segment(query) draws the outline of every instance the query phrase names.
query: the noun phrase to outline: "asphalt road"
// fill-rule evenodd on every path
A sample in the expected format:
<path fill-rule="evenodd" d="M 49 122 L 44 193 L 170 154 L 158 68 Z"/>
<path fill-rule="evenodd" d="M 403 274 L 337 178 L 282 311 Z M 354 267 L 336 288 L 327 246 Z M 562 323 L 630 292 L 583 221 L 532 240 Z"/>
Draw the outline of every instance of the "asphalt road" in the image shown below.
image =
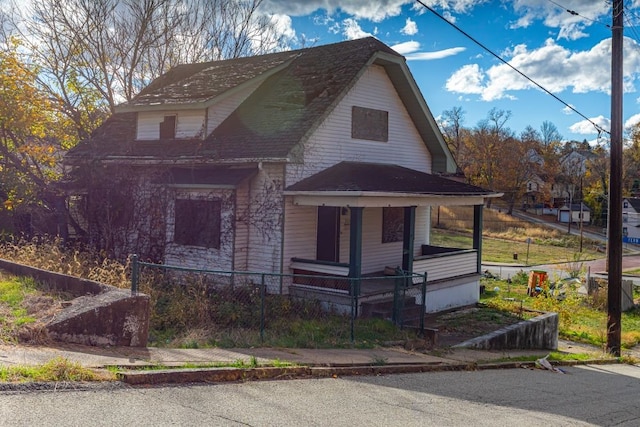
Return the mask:
<path fill-rule="evenodd" d="M 118 425 L 153 426 L 403 426 L 571 426 L 597 425 L 640 426 L 640 367 L 627 365 L 601 365 L 566 368 L 567 375 L 543 370 L 518 369 L 465 372 L 445 372 L 374 377 L 355 377 L 150 388 L 126 388 L 84 391 L 61 391 L 15 392 L 0 394 L 0 426 L 113 426 Z"/>

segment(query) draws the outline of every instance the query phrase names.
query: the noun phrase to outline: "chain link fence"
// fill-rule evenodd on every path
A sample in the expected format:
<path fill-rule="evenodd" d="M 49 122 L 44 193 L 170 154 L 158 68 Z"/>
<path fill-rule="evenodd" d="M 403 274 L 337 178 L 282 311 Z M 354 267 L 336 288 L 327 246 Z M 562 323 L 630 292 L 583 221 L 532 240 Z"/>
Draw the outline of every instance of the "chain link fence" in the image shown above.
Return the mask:
<path fill-rule="evenodd" d="M 151 343 L 155 345 L 246 347 L 261 345 L 288 347 L 335 347 L 359 345 L 373 345 L 387 341 L 395 341 L 420 335 L 424 328 L 426 288 L 426 275 L 405 274 L 398 270 L 395 275 L 353 279 L 348 277 L 307 274 L 282 274 L 194 269 L 142 262 L 134 254 L 131 258 L 131 293 L 143 292 L 151 297 Z"/>

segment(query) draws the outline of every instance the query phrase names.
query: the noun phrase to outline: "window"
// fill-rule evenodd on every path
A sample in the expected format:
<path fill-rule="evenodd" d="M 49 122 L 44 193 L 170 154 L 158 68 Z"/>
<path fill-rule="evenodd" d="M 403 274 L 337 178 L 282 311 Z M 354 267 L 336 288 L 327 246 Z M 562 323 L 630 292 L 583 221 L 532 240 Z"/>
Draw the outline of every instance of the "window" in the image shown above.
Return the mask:
<path fill-rule="evenodd" d="M 221 223 L 221 204 L 220 200 L 193 200 L 177 199 L 175 202 L 175 225 L 174 242 L 179 244 L 196 246 L 219 249 L 220 245 Z"/>
<path fill-rule="evenodd" d="M 624 201 L 623 204 L 623 208 L 627 208 L 629 207 L 629 203 L 626 201 Z"/>
<path fill-rule="evenodd" d="M 352 108 L 352 138 L 357 139 L 362 139 L 375 141 L 388 142 L 388 112 L 384 111 L 354 106 Z"/>
<path fill-rule="evenodd" d="M 382 239 L 382 243 L 387 243 L 403 241 L 404 221 L 404 209 L 401 207 L 387 207 L 383 209 L 383 220 Z"/>
<path fill-rule="evenodd" d="M 528 183 L 528 191 L 532 191 L 532 183 Z"/>
<path fill-rule="evenodd" d="M 624 212 L 622 214 L 623 223 L 627 223 L 628 221 L 628 213 Z"/>
<path fill-rule="evenodd" d="M 160 124 L 159 139 L 174 139 L 176 132 L 176 118 L 175 114 L 170 116 L 164 116 L 164 120 Z"/>
<path fill-rule="evenodd" d="M 623 227 L 623 236 L 626 236 L 624 237 L 628 236 L 628 231 L 627 227 Z"/>

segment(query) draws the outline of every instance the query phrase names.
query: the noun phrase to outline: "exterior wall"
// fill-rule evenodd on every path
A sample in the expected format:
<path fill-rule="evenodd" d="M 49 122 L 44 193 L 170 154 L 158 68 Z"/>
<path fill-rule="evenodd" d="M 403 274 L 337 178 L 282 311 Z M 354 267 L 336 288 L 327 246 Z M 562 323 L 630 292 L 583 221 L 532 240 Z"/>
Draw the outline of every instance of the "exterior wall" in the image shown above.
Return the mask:
<path fill-rule="evenodd" d="M 168 203 L 166 243 L 164 264 L 199 269 L 228 271 L 233 269 L 233 248 L 234 234 L 233 223 L 235 207 L 234 190 L 211 189 L 203 190 L 190 190 L 176 189 L 175 198 Z M 220 249 L 195 246 L 190 246 L 174 243 L 175 219 L 175 199 L 212 200 L 218 198 L 222 200 L 221 211 L 221 228 Z"/>
<path fill-rule="evenodd" d="M 427 286 L 426 301 L 426 313 L 433 313 L 450 309 L 476 304 L 479 300 L 479 292 L 480 286 L 479 279 L 469 279 L 469 280 L 451 284 L 444 286 Z"/>
<path fill-rule="evenodd" d="M 304 145 L 304 163 L 288 167 L 286 184 L 289 185 L 342 161 L 374 162 L 399 165 L 424 172 L 431 172 L 432 159 L 425 144 L 419 134 L 383 67 L 379 66 L 371 66 L 362 76 Z M 389 115 L 388 142 L 351 139 L 351 119 L 353 106 L 357 106 L 388 111 Z"/>
<path fill-rule="evenodd" d="M 276 164 L 266 164 L 252 181 L 250 186 L 249 209 L 246 217 L 241 219 L 248 224 L 248 253 L 247 270 L 254 272 L 268 272 L 281 273 L 282 237 L 283 207 L 282 195 L 283 166 Z"/>
<path fill-rule="evenodd" d="M 627 228 L 626 229 L 626 238 L 640 238 L 640 213 L 637 212 L 629 201 L 625 199 L 623 202 L 623 206 L 622 210 L 623 214 L 623 229 Z"/>
<path fill-rule="evenodd" d="M 222 100 L 207 109 L 207 135 L 217 128 L 245 99 L 251 95 L 251 93 L 263 82 L 257 82 L 252 85 Z"/>
<path fill-rule="evenodd" d="M 183 139 L 203 137 L 204 131 L 205 109 L 200 110 L 161 111 L 147 112 L 139 112 L 138 116 L 137 135 L 136 139 L 141 140 L 158 140 L 160 124 L 164 119 L 165 116 L 172 115 L 176 115 L 176 139 Z"/>
<path fill-rule="evenodd" d="M 289 198 L 286 203 L 285 216 L 284 270 L 286 273 L 291 262 L 291 258 L 316 259 L 317 208 L 313 206 L 294 206 Z M 385 266 L 395 267 L 402 265 L 402 242 L 382 243 L 382 208 L 365 208 L 363 212 L 363 235 L 362 270 L 363 274 L 378 272 L 383 270 Z M 416 223 L 414 249 L 414 256 L 420 254 L 422 244 L 428 243 L 429 207 L 418 207 L 416 211 Z M 350 216 L 348 212 L 341 217 L 340 252 L 340 262 L 349 263 L 350 229 Z"/>

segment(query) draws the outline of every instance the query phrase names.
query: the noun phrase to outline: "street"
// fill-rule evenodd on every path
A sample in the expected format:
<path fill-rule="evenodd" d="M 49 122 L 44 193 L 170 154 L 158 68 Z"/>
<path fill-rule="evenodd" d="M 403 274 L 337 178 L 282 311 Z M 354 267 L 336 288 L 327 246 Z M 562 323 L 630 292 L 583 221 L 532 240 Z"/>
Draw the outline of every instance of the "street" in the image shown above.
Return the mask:
<path fill-rule="evenodd" d="M 515 425 L 538 426 L 570 426 L 597 425 L 640 426 L 640 407 L 637 402 L 640 391 L 640 367 L 628 365 L 596 365 L 565 368 L 567 374 L 531 369 L 490 370 L 466 372 L 447 372 L 369 377 L 353 377 L 171 387 L 99 389 L 80 391 L 1 392 L 0 397 L 0 426 L 100 426 L 123 425 L 148 426 L 182 425 L 235 426 L 344 426 L 348 425 L 375 426 L 510 426 Z"/>

